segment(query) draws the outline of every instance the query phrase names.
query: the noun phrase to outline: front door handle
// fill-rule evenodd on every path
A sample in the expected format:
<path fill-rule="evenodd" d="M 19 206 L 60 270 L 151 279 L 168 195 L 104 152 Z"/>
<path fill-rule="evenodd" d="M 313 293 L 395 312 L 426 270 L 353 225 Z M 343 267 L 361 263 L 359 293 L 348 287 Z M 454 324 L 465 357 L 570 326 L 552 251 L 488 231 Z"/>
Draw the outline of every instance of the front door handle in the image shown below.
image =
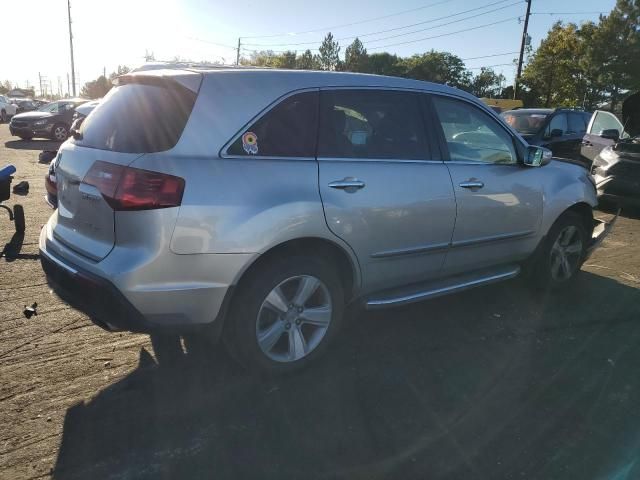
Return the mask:
<path fill-rule="evenodd" d="M 587 141 L 582 141 L 581 144 L 583 146 L 585 146 L 590 147 L 594 145 L 591 142 Z"/>
<path fill-rule="evenodd" d="M 471 180 L 466 181 L 459 183 L 460 188 L 474 189 L 484 188 L 484 183 L 480 181 L 471 179 Z"/>
<path fill-rule="evenodd" d="M 327 185 L 331 188 L 344 190 L 348 192 L 353 192 L 357 190 L 361 189 L 365 187 L 365 183 L 362 181 L 352 177 L 348 177 L 341 180 L 332 181 Z"/>

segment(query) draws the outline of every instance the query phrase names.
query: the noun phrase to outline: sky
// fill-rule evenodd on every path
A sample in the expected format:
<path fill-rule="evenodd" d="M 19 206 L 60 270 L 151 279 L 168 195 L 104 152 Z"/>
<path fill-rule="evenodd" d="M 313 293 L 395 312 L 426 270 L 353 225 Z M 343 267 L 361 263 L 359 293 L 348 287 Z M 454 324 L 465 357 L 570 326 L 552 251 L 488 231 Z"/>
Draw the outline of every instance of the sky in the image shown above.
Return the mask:
<path fill-rule="evenodd" d="M 152 52 L 157 60 L 168 60 L 178 57 L 195 61 L 235 62 L 237 39 L 241 37 L 242 55 L 247 57 L 252 49 L 293 50 L 317 49 L 326 33 L 331 31 L 342 47 L 341 55 L 355 36 L 359 36 L 369 53 L 384 51 L 406 56 L 434 49 L 457 54 L 475 74 L 483 66 L 492 66 L 512 83 L 516 68 L 511 65 L 520 47 L 526 4 L 524 0 L 402 0 L 393 2 L 381 0 L 356 1 L 340 0 L 307 1 L 259 0 L 71 0 L 71 7 L 77 88 L 103 74 L 115 71 L 118 65 L 136 66 L 144 63 L 145 52 Z M 0 81 L 8 80 L 23 87 L 34 85 L 39 92 L 39 73 L 54 92 L 67 92 L 67 76 L 70 72 L 69 35 L 67 21 L 67 0 L 21 0 L 9 8 L 3 8 L 4 39 L 10 39 L 0 61 Z M 597 12 L 610 12 L 616 0 L 532 0 L 529 30 L 533 46 L 537 47 L 555 20 L 577 22 L 599 19 Z"/>

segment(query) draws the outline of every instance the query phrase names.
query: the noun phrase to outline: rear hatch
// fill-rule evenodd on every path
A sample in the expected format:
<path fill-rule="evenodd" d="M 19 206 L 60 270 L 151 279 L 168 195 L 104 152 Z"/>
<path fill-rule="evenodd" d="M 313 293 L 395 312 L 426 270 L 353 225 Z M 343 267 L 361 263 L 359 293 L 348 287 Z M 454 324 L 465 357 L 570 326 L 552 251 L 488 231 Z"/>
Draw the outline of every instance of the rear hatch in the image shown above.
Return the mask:
<path fill-rule="evenodd" d="M 179 140 L 192 110 L 201 81 L 201 74 L 182 71 L 156 71 L 120 77 L 118 84 L 91 113 L 80 126 L 77 137 L 66 142 L 61 148 L 56 163 L 56 175 L 58 191 L 58 211 L 52 222 L 54 238 L 73 250 L 95 261 L 99 261 L 110 252 L 116 242 L 115 215 L 116 210 L 145 210 L 178 206 L 183 192 L 175 192 L 176 188 L 185 188 L 178 178 L 127 167 L 144 154 L 171 150 Z"/>

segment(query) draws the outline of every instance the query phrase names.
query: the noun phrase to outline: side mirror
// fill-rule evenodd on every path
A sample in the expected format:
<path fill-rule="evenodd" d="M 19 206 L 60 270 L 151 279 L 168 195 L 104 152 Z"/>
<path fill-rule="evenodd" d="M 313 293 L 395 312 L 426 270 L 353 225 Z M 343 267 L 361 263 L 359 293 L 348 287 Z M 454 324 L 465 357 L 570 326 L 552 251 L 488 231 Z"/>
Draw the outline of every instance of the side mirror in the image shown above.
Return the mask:
<path fill-rule="evenodd" d="M 530 145 L 526 149 L 524 161 L 524 165 L 532 167 L 538 167 L 543 166 L 547 164 L 551 161 L 552 155 L 551 150 L 542 147 Z"/>
<path fill-rule="evenodd" d="M 600 132 L 599 136 L 603 138 L 612 140 L 617 142 L 619 140 L 620 134 L 619 130 L 615 129 L 605 129 Z"/>

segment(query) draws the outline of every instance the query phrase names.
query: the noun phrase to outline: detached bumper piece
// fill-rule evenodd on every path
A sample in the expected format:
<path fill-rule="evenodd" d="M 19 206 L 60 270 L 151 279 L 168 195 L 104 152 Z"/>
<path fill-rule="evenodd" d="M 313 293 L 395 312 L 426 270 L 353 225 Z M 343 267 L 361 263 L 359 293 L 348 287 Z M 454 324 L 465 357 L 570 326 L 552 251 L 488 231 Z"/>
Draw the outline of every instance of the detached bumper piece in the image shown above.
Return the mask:
<path fill-rule="evenodd" d="M 620 209 L 619 208 L 614 217 L 611 221 L 607 222 L 599 220 L 594 220 L 594 227 L 592 237 L 588 246 L 586 258 L 589 258 L 596 248 L 598 248 L 606 237 L 611 231 L 620 213 Z"/>

